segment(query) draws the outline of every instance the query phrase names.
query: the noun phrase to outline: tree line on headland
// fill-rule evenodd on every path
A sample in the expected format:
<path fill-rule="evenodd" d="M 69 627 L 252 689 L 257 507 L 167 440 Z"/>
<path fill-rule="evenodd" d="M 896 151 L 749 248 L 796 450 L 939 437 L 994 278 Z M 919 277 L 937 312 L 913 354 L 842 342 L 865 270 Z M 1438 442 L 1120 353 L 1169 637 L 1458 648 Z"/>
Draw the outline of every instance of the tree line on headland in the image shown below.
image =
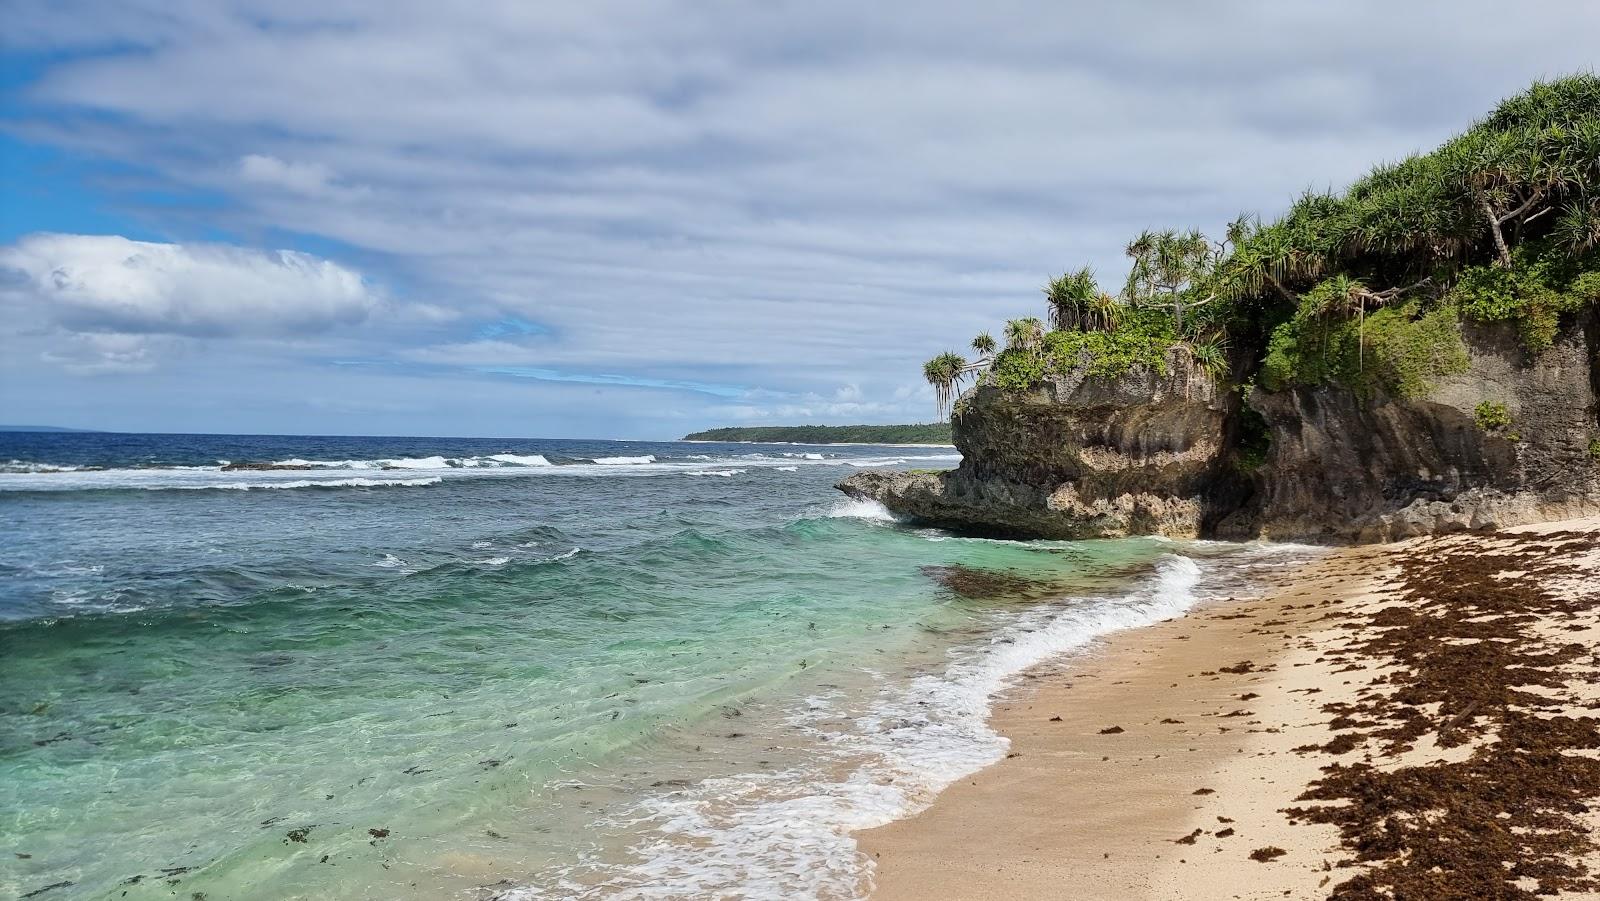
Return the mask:
<path fill-rule="evenodd" d="M 1600 78 L 1588 73 L 1533 85 L 1436 150 L 1378 166 L 1343 192 L 1307 191 L 1275 222 L 1241 214 L 1217 240 L 1192 230 L 1145 231 L 1126 246 L 1130 273 L 1118 293 L 1105 292 L 1087 266 L 1052 279 L 1044 289 L 1048 322 L 1032 317 L 1009 321 L 1000 340 L 985 332 L 971 341 L 972 360 L 954 352 L 940 353 L 923 366 L 943 415 L 969 378 L 1007 389 L 1025 390 L 1051 375 L 1085 367 L 1090 375 L 1115 376 L 1141 365 L 1164 371 L 1172 353 L 1185 353 L 1220 381 L 1244 391 L 1327 384 L 1409 398 L 1426 394 L 1438 378 L 1464 370 L 1468 362 L 1460 331 L 1463 322 L 1512 322 L 1531 357 L 1549 347 L 1562 315 L 1600 301 Z"/>
<path fill-rule="evenodd" d="M 882 444 L 950 444 L 951 428 L 948 422 L 940 423 L 895 425 L 853 425 L 835 426 L 813 425 L 789 426 L 728 427 L 696 432 L 686 435 L 683 440 L 770 443 L 798 443 L 821 444 L 845 443 Z"/>

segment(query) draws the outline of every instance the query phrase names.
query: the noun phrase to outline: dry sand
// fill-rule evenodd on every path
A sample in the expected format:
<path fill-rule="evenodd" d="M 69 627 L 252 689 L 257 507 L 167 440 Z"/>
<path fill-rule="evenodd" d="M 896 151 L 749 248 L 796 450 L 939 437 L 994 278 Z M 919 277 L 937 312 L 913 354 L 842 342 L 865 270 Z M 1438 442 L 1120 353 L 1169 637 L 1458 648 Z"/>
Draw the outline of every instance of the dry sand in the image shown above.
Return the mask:
<path fill-rule="evenodd" d="M 1090 654 L 1032 672 L 997 706 L 992 723 L 1013 742 L 1007 759 L 947 789 L 927 811 L 859 836 L 862 849 L 876 863 L 875 901 L 959 899 L 1243 899 L 1320 898 L 1362 871 L 1334 825 L 1293 823 L 1285 812 L 1330 763 L 1370 761 L 1380 769 L 1468 757 L 1484 738 L 1442 749 L 1431 732 L 1414 741 L 1414 749 L 1385 757 L 1376 741 L 1340 755 L 1304 749 L 1334 739 L 1325 703 L 1352 703 L 1385 689 L 1395 664 L 1345 651 L 1373 613 L 1392 602 L 1399 562 L 1430 548 L 1487 548 L 1494 537 L 1474 535 L 1339 550 L 1297 572 L 1281 575 L 1263 599 L 1214 604 L 1155 626 L 1114 636 Z M 1594 647 L 1600 640 L 1600 582 L 1569 578 L 1562 591 L 1588 594 L 1595 603 L 1585 611 L 1537 623 L 1537 629 Z M 1562 530 L 1593 533 L 1579 540 L 1600 548 L 1600 518 L 1517 530 L 1524 535 Z M 1600 700 L 1592 680 L 1600 666 L 1572 667 L 1572 697 Z M 1600 578 L 1600 552 L 1571 554 L 1561 556 Z M 1444 717 L 1442 731 L 1469 729 L 1477 717 Z M 1285 852 L 1266 861 L 1252 860 L 1251 853 L 1271 847 Z"/>

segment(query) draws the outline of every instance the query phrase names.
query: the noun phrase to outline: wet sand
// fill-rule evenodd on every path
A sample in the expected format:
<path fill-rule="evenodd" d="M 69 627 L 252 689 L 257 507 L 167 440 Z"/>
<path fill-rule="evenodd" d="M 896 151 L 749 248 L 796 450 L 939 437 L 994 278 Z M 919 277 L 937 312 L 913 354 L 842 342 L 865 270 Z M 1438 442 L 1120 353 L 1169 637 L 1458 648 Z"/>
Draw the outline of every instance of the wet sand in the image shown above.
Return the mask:
<path fill-rule="evenodd" d="M 1600 734 L 1589 716 L 1600 703 L 1600 660 L 1587 651 L 1600 643 L 1600 519 L 1340 550 L 1300 570 L 1278 575 L 1262 599 L 1213 603 L 1174 620 L 1112 637 L 1092 652 L 1030 673 L 996 708 L 993 725 L 1013 742 L 1007 759 L 951 787 L 921 814 L 858 836 L 876 868 L 874 899 L 1295 899 L 1388 892 L 1410 897 L 1530 897 L 1542 887 L 1562 897 L 1596 897 L 1584 871 L 1597 860 L 1592 840 L 1600 819 L 1583 812 L 1584 800 L 1600 793 Z M 1412 806 L 1351 805 L 1349 793 L 1410 798 Z M 1547 684 L 1533 690 L 1493 674 L 1536 670 Z M 1452 779 L 1461 780 L 1460 804 L 1425 796 Z M 1515 649 L 1528 656 L 1503 662 L 1493 655 Z M 1320 798 L 1298 800 L 1321 778 Z M 1399 603 L 1423 614 L 1396 619 Z M 1458 677 L 1479 688 L 1457 690 Z"/>

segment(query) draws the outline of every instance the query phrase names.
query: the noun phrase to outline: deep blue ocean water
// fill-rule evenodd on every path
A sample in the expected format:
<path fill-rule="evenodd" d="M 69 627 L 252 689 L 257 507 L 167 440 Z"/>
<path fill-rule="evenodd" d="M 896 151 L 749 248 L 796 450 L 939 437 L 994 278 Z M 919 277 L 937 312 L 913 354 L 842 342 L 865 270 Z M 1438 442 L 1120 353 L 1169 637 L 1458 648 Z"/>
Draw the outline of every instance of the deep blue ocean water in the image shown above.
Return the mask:
<path fill-rule="evenodd" d="M 473 439 L 0 433 L 0 850 L 0 897 L 81 898 L 852 898 L 864 893 L 871 877 L 849 834 L 914 811 L 947 783 L 1001 756 L 1005 743 L 985 723 L 990 698 L 1023 668 L 1112 631 L 1176 614 L 1212 593 L 1237 591 L 1250 566 L 1280 564 L 1284 549 L 1140 539 L 1074 543 L 983 540 L 897 523 L 877 506 L 844 498 L 831 485 L 860 466 L 953 467 L 951 448 Z M 971 597 L 951 590 L 951 572 L 1005 573 L 1034 587 Z"/>

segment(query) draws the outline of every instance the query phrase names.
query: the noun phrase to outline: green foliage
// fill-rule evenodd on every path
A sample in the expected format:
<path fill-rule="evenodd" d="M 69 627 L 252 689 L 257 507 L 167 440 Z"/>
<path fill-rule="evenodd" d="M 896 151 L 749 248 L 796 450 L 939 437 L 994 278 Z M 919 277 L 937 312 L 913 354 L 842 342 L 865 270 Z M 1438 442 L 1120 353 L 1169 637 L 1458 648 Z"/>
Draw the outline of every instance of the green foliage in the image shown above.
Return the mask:
<path fill-rule="evenodd" d="M 1544 244 L 1519 246 L 1513 253 L 1511 266 L 1489 265 L 1470 267 L 1462 271 L 1449 296 L 1467 318 L 1482 322 L 1511 322 L 1515 324 L 1526 350 L 1534 356 L 1550 347 L 1558 330 L 1561 314 L 1576 311 L 1600 295 L 1600 271 L 1580 272 L 1579 267 L 1585 260 L 1571 258 L 1554 245 Z"/>
<path fill-rule="evenodd" d="M 1261 385 L 1269 390 L 1282 390 L 1293 386 L 1344 385 L 1368 394 L 1378 389 L 1400 397 L 1419 397 L 1429 392 L 1439 378 L 1466 370 L 1469 361 L 1455 310 L 1446 306 L 1424 311 L 1418 302 L 1376 311 L 1360 321 L 1321 313 L 1318 306 L 1322 299 L 1310 294 L 1295 315 L 1272 333 L 1260 374 Z"/>
<path fill-rule="evenodd" d="M 1045 289 L 1050 324 L 1054 330 L 1114 330 L 1120 320 L 1122 308 L 1115 300 L 1101 291 L 1091 268 L 1084 267 L 1076 271 L 1052 279 Z"/>
<path fill-rule="evenodd" d="M 991 371 L 992 384 L 1009 389 L 1027 389 L 1051 374 L 1061 374 L 1083 367 L 1092 376 L 1114 377 L 1140 366 L 1165 373 L 1167 354 L 1176 341 L 1171 319 L 1162 310 L 1128 310 L 1118 331 L 1055 331 L 1043 336 L 1037 346 L 1011 347 L 998 356 Z"/>
<path fill-rule="evenodd" d="M 1486 400 L 1477 404 L 1474 409 L 1474 420 L 1480 429 L 1489 432 L 1505 429 L 1511 425 L 1512 419 L 1506 404 Z"/>
<path fill-rule="evenodd" d="M 1225 344 L 1219 340 L 1192 342 L 1184 345 L 1197 365 L 1215 379 L 1222 379 L 1227 373 L 1229 363 Z"/>
<path fill-rule="evenodd" d="M 1030 351 L 1036 349 L 1044 334 L 1043 324 L 1039 319 L 1031 317 L 1007 321 L 1005 329 L 1006 345 L 1008 350 Z"/>
<path fill-rule="evenodd" d="M 952 400 L 958 392 L 960 382 L 969 372 L 968 365 L 964 358 L 951 352 L 946 352 L 935 356 L 926 362 L 923 370 L 925 379 L 935 390 L 936 402 L 942 417 L 949 408 Z"/>
<path fill-rule="evenodd" d="M 1552 345 L 1563 316 L 1600 300 L 1600 77 L 1587 73 L 1534 84 L 1437 149 L 1376 167 L 1342 192 L 1305 191 L 1276 222 L 1242 214 L 1217 242 L 1196 231 L 1147 230 L 1126 246 L 1131 268 L 1119 301 L 1102 292 L 1087 267 L 1051 280 L 1045 290 L 1053 331 L 1047 336 L 1039 320 L 1013 320 L 985 378 L 1005 388 L 1025 388 L 1051 373 L 1078 367 L 1108 377 L 1141 365 L 1162 370 L 1172 348 L 1181 346 L 1219 379 L 1233 370 L 1229 362 L 1260 361 L 1258 373 L 1240 372 L 1272 391 L 1295 385 L 1335 385 L 1408 397 L 1425 395 L 1440 378 L 1467 367 L 1460 320 L 1510 323 L 1531 355 Z"/>
<path fill-rule="evenodd" d="M 1014 349 L 1005 350 L 996 358 L 989 375 L 995 385 L 1010 390 L 1024 390 L 1040 382 L 1047 373 L 1046 361 L 1043 355 L 1037 352 Z"/>
<path fill-rule="evenodd" d="M 922 444 L 948 444 L 952 441 L 950 424 L 946 422 L 924 424 L 823 426 L 819 425 L 740 427 L 727 427 L 695 432 L 685 436 L 683 440 L 773 443 L 778 442 L 820 444 L 843 443 Z"/>
<path fill-rule="evenodd" d="M 1600 438 L 1590 439 L 1587 450 L 1590 458 L 1600 464 Z"/>

